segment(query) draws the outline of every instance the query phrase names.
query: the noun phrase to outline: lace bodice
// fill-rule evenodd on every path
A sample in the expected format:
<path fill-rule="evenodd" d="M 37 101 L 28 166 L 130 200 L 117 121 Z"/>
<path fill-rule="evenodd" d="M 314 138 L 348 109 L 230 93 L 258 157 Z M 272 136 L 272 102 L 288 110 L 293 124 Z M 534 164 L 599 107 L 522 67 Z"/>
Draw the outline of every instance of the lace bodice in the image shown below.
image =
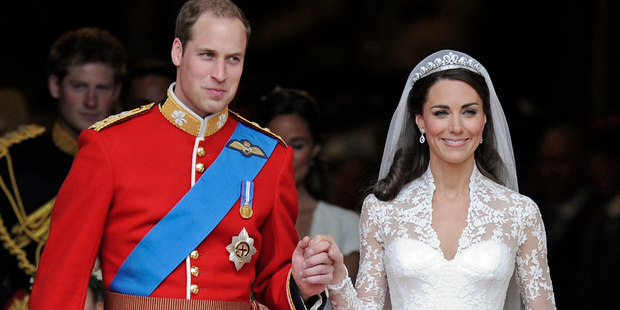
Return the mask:
<path fill-rule="evenodd" d="M 467 224 L 459 240 L 457 253 L 452 260 L 447 260 L 441 250 L 438 236 L 432 226 L 432 199 L 435 188 L 434 181 L 429 168 L 423 176 L 406 185 L 395 199 L 384 203 L 371 194 L 364 200 L 360 223 L 361 259 L 355 290 L 347 277 L 340 287 L 329 287 L 334 309 L 382 309 L 388 295 L 393 309 L 503 309 L 510 278 L 515 274 L 520 293 L 526 309 L 555 309 L 555 302 L 546 258 L 547 254 L 545 232 L 538 208 L 531 199 L 491 181 L 475 168 L 470 179 L 470 205 L 467 218 Z"/>

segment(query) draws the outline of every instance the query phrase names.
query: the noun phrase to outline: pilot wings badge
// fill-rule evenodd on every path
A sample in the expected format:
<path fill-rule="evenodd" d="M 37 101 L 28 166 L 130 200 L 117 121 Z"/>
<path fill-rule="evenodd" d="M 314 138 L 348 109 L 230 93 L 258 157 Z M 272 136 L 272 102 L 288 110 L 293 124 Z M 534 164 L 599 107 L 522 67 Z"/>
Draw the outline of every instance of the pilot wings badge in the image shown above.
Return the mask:
<path fill-rule="evenodd" d="M 267 158 L 267 157 L 263 150 L 258 146 L 254 145 L 249 141 L 244 139 L 240 140 L 232 139 L 226 146 L 227 147 L 239 151 L 243 156 L 248 157 L 257 156 L 261 158 Z"/>
<path fill-rule="evenodd" d="M 250 263 L 252 255 L 254 255 L 257 251 L 253 244 L 255 239 L 250 238 L 245 228 L 243 228 L 239 235 L 232 238 L 232 242 L 226 247 L 230 254 L 228 259 L 234 263 L 237 271 L 241 269 L 245 263 Z"/>

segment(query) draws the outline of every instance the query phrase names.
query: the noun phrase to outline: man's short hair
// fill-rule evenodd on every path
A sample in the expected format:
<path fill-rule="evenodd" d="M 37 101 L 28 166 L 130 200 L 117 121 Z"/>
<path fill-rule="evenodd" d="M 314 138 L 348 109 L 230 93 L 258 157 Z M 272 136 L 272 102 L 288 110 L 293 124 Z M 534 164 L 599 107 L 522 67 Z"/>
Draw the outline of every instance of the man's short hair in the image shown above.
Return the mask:
<path fill-rule="evenodd" d="M 102 63 L 111 67 L 114 72 L 114 78 L 115 82 L 120 82 L 124 76 L 126 71 L 126 52 L 124 46 L 120 41 L 105 30 L 87 27 L 66 32 L 54 43 L 48 55 L 47 62 L 47 75 L 56 75 L 61 82 L 68 73 L 68 68 L 73 65 L 81 65 L 91 63 Z"/>
<path fill-rule="evenodd" d="M 226 0 L 190 0 L 182 6 L 176 21 L 175 37 L 180 39 L 184 53 L 187 42 L 192 39 L 193 34 L 192 30 L 195 23 L 202 14 L 208 12 L 214 16 L 220 18 L 224 18 L 239 19 L 245 27 L 246 39 L 249 40 L 251 29 L 249 23 L 244 14 L 232 1 Z"/>

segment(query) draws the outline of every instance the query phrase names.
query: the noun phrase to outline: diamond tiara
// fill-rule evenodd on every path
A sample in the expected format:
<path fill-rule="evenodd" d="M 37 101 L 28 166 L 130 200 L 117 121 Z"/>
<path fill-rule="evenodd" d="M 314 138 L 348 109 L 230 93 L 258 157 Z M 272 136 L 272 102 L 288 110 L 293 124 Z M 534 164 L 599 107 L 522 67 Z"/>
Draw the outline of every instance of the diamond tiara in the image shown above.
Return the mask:
<path fill-rule="evenodd" d="M 472 58 L 468 58 L 463 56 L 460 57 L 452 52 L 449 53 L 440 58 L 436 58 L 432 61 L 421 67 L 418 72 L 414 74 L 412 81 L 414 83 L 421 78 L 435 72 L 451 69 L 461 68 L 469 70 L 478 74 L 482 75 L 482 65 Z"/>

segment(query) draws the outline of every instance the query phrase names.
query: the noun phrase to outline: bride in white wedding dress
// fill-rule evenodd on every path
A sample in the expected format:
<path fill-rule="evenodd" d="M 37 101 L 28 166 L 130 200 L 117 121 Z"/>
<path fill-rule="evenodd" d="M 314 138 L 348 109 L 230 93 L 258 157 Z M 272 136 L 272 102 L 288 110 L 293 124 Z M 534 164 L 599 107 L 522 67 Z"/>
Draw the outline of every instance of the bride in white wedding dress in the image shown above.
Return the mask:
<path fill-rule="evenodd" d="M 546 236 L 538 207 L 531 199 L 518 193 L 513 151 L 505 117 L 486 69 L 473 58 L 457 51 L 443 50 L 429 56 L 416 66 L 409 77 L 399 105 L 392 119 L 383 157 L 379 180 L 363 204 L 360 226 L 361 258 L 355 289 L 349 278 L 337 245 L 333 244 L 328 254 L 334 261 L 334 277 L 328 288 L 333 309 L 382 309 L 390 306 L 394 309 L 555 309 L 555 301 L 547 261 Z M 318 236 L 329 240 L 330 236 Z"/>

